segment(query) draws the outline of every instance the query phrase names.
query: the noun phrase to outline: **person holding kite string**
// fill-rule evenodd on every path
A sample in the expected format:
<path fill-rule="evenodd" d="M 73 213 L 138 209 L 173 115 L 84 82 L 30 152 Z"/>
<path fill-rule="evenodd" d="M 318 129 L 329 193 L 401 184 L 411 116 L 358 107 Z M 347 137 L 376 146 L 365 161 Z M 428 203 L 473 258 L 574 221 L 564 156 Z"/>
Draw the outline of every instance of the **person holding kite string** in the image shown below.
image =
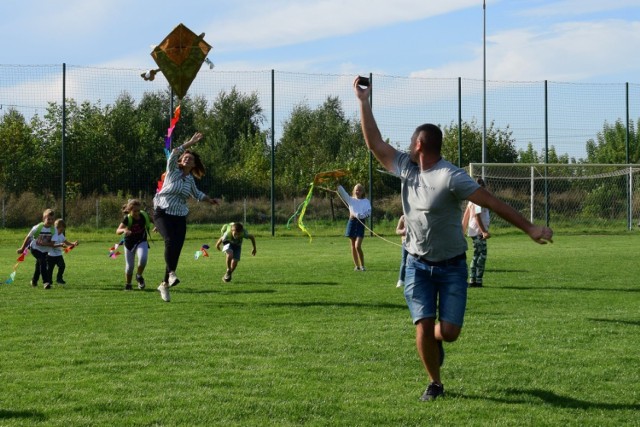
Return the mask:
<path fill-rule="evenodd" d="M 169 288 L 177 285 L 180 281 L 176 274 L 179 259 L 186 235 L 186 218 L 189 211 L 186 200 L 191 197 L 201 201 L 219 205 L 220 199 L 209 197 L 197 188 L 194 177 L 200 179 L 205 173 L 205 168 L 198 154 L 188 149 L 202 139 L 203 135 L 197 131 L 187 142 L 172 150 L 168 159 L 163 186 L 156 194 L 154 198 L 154 221 L 157 230 L 163 237 L 165 246 L 164 255 L 166 267 L 164 278 L 158 289 L 164 301 L 170 302 Z"/>
<path fill-rule="evenodd" d="M 365 226 L 362 221 L 370 216 L 371 212 L 371 205 L 369 200 L 365 196 L 364 186 L 361 184 L 356 184 L 353 189 L 351 197 L 342 186 L 338 185 L 337 189 L 340 196 L 348 206 L 350 216 L 346 227 L 345 236 L 349 238 L 351 243 L 351 252 L 354 263 L 354 271 L 365 271 L 364 258 L 362 247 L 362 241 L 364 237 Z"/>
<path fill-rule="evenodd" d="M 441 381 L 440 368 L 444 360 L 443 341 L 451 342 L 457 339 L 462 329 L 467 297 L 467 270 L 466 259 L 467 243 L 462 230 L 462 201 L 466 199 L 476 204 L 487 208 L 526 233 L 534 241 L 540 244 L 552 243 L 553 231 L 547 227 L 534 225 L 513 208 L 494 196 L 478 184 L 462 169 L 443 159 L 441 153 L 443 135 L 441 129 L 432 123 L 418 126 L 412 134 L 408 153 L 400 152 L 384 140 L 375 120 L 369 100 L 372 85 L 364 87 L 355 78 L 353 88 L 360 106 L 361 125 L 366 145 L 385 169 L 401 179 L 401 196 L 407 231 L 405 243 L 408 253 L 404 293 L 416 331 L 416 346 L 421 360 L 430 382 L 419 400 L 432 401 L 444 395 L 444 387 Z"/>

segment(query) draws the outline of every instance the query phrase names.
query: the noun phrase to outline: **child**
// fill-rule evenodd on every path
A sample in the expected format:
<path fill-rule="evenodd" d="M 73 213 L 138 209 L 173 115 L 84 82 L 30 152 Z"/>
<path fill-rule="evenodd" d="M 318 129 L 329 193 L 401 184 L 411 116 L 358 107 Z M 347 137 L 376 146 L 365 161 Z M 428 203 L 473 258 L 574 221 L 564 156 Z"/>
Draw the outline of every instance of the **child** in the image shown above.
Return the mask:
<path fill-rule="evenodd" d="M 401 236 L 401 261 L 400 265 L 399 276 L 396 286 L 398 288 L 404 287 L 404 282 L 406 274 L 406 261 L 408 253 L 405 246 L 406 231 L 405 216 L 401 215 L 398 222 L 396 229 L 396 234 Z"/>
<path fill-rule="evenodd" d="M 486 240 L 491 237 L 489 232 L 490 214 L 489 209 L 482 207 L 469 201 L 463 219 L 463 229 L 472 240 L 474 252 L 472 260 L 470 264 L 469 271 L 470 278 L 469 287 L 483 287 L 483 278 L 487 257 L 487 244 Z M 476 181 L 481 187 L 485 188 L 485 181 L 479 177 Z"/>
<path fill-rule="evenodd" d="M 365 271 L 364 260 L 364 256 L 362 248 L 362 243 L 365 227 L 362 221 L 370 216 L 371 212 L 371 205 L 369 200 L 365 198 L 364 186 L 361 184 L 356 184 L 353 189 L 352 198 L 341 185 L 338 185 L 338 192 L 343 200 L 349 207 L 350 216 L 345 233 L 345 237 L 349 237 L 351 244 L 351 252 L 355 267 L 353 271 Z"/>
<path fill-rule="evenodd" d="M 116 231 L 118 235 L 124 234 L 125 258 L 126 262 L 125 269 L 125 279 L 126 281 L 124 290 L 132 290 L 132 284 L 133 269 L 136 253 L 138 260 L 136 279 L 138 285 L 138 289 L 142 290 L 146 286 L 145 281 L 142 275 L 147 263 L 149 245 L 147 238 L 150 227 L 153 222 L 149 215 L 141 208 L 141 202 L 136 199 L 131 199 L 122 207 L 122 211 L 125 215 L 121 223 Z"/>
<path fill-rule="evenodd" d="M 51 289 L 51 273 L 48 268 L 47 259 L 47 255 L 50 249 L 53 245 L 52 239 L 53 235 L 54 213 L 53 209 L 46 209 L 42 215 L 42 222 L 34 226 L 26 236 L 21 248 L 17 250 L 17 254 L 22 254 L 27 246 L 36 260 L 36 269 L 30 284 L 35 288 L 37 285 L 37 281 L 41 275 L 44 285 L 44 289 Z"/>
<path fill-rule="evenodd" d="M 52 279 L 54 267 L 57 266 L 58 268 L 56 283 L 64 286 L 67 283 L 63 280 L 63 276 L 66 266 L 63 256 L 63 248 L 67 246 L 70 247 L 74 247 L 78 245 L 78 241 L 70 242 L 66 239 L 65 234 L 66 225 L 63 219 L 57 219 L 54 224 L 54 227 L 56 231 L 52 238 L 53 247 L 49 251 L 47 258 L 47 262 L 51 277 Z"/>
<path fill-rule="evenodd" d="M 230 282 L 232 278 L 232 274 L 236 268 L 241 256 L 242 245 L 243 239 L 250 239 L 253 245 L 252 256 L 256 256 L 256 244 L 254 236 L 248 233 L 241 223 L 231 223 L 223 227 L 223 234 L 216 243 L 216 249 L 221 250 L 220 246 L 224 244 L 222 250 L 226 255 L 226 265 L 227 269 L 225 275 L 221 278 L 225 282 Z"/>

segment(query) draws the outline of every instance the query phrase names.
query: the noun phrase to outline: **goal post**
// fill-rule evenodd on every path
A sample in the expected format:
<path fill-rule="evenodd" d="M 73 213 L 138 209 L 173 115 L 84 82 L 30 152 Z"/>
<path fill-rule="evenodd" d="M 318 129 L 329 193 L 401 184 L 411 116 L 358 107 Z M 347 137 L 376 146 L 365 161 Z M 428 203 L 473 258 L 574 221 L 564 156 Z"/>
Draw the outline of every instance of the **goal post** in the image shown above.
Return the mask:
<path fill-rule="evenodd" d="M 474 178 L 483 177 L 489 190 L 521 212 L 533 222 L 585 231 L 596 229 L 632 229 L 640 211 L 640 164 L 576 164 L 510 163 L 471 163 L 468 168 L 469 174 Z M 496 225 L 507 224 L 499 218 L 496 218 Z"/>

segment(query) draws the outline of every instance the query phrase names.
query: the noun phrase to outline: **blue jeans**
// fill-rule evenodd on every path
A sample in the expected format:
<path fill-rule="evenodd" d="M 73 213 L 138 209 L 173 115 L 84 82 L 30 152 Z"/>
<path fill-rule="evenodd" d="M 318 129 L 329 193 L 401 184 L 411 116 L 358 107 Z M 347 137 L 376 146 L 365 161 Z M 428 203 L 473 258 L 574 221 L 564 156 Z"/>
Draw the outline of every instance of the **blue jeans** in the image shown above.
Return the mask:
<path fill-rule="evenodd" d="M 467 292 L 467 267 L 465 257 L 446 265 L 436 266 L 431 265 L 419 258 L 409 254 L 406 263 L 406 272 L 404 294 L 414 324 L 425 318 L 434 318 L 462 327 L 466 308 Z"/>

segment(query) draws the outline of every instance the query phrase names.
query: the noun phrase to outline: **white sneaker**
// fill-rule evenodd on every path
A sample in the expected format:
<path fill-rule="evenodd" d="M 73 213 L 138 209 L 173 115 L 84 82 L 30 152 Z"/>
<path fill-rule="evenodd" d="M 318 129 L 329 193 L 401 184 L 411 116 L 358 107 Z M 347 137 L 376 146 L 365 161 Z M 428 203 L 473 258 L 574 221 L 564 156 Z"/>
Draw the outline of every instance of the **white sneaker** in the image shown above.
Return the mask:
<path fill-rule="evenodd" d="M 404 287 L 404 281 L 400 280 L 399 279 L 396 285 L 396 288 L 400 288 Z"/>
<path fill-rule="evenodd" d="M 166 282 L 162 282 L 157 288 L 160 293 L 162 300 L 166 302 L 170 302 L 170 298 L 169 287 Z"/>
<path fill-rule="evenodd" d="M 360 269 L 362 271 L 366 271 L 366 268 L 363 266 L 361 266 Z"/>
<path fill-rule="evenodd" d="M 360 271 L 360 268 L 357 266 L 355 266 L 354 269 L 354 271 Z"/>
<path fill-rule="evenodd" d="M 180 281 L 174 271 L 169 274 L 169 279 L 168 286 L 170 287 L 177 286 L 180 282 Z"/>

